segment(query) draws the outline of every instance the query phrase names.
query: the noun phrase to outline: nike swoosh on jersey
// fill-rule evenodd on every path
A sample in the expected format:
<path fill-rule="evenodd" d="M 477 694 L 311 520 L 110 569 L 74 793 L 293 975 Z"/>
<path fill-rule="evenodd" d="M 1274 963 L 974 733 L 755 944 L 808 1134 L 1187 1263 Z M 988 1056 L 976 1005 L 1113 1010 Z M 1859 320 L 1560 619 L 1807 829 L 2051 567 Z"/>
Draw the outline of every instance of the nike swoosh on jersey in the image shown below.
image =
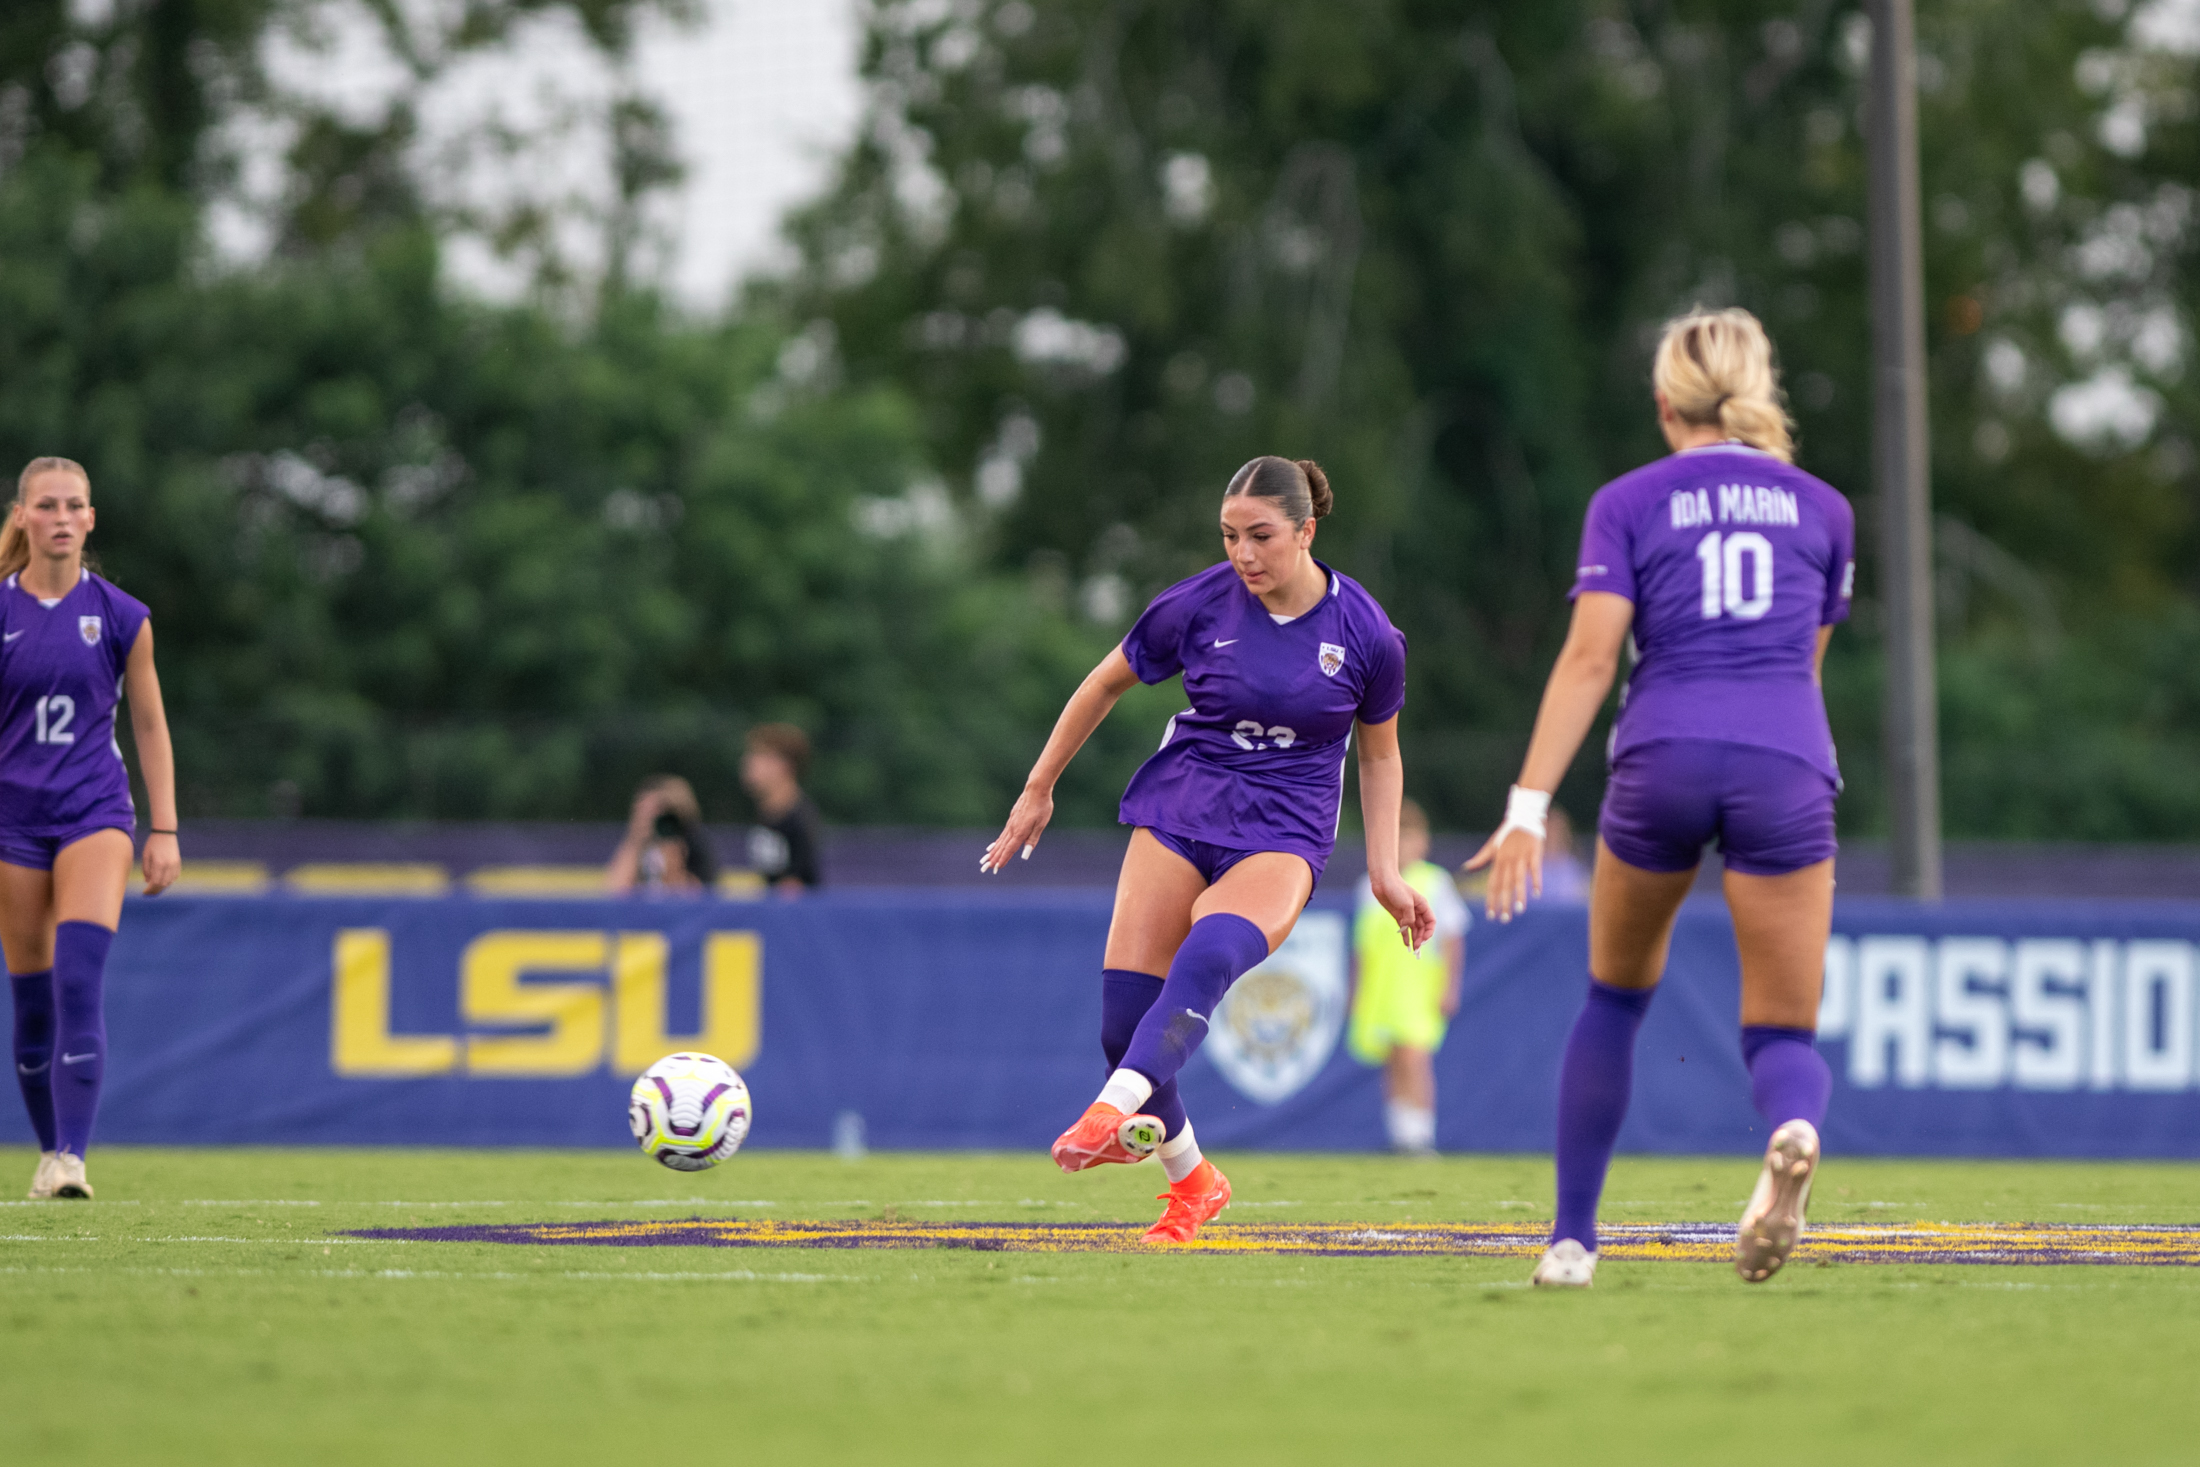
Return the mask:
<path fill-rule="evenodd" d="M 1219 648 L 1235 644 L 1235 642 L 1242 639 L 1216 639 L 1213 644 L 1214 647 Z"/>
<path fill-rule="evenodd" d="M 7 633 L 0 637 L 0 642 L 12 643 L 12 641 L 23 635 L 23 631 L 16 631 Z"/>
<path fill-rule="evenodd" d="M 75 1055 L 63 1054 L 60 1059 L 63 1064 L 72 1064 L 90 1061 L 99 1057 L 97 1052 Z"/>

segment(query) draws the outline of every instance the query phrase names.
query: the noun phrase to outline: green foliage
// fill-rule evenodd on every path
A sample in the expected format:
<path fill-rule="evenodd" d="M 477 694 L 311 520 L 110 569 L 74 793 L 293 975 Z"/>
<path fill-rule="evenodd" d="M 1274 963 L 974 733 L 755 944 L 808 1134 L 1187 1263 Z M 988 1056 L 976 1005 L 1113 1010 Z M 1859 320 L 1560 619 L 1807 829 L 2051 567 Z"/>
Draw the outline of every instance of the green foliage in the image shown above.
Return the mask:
<path fill-rule="evenodd" d="M 756 719 L 789 717 L 821 735 L 820 797 L 843 819 L 973 822 L 992 816 L 1030 758 L 1030 732 L 1106 646 L 1001 579 L 973 573 L 947 514 L 934 531 L 895 529 L 923 499 L 924 460 L 907 398 L 886 387 L 829 391 L 825 363 L 800 373 L 767 322 L 705 328 L 672 320 L 647 297 L 616 296 L 583 328 L 529 308 L 470 305 L 440 288 L 433 242 L 413 229 L 243 278 L 194 278 L 194 213 L 171 195 L 145 188 L 102 198 L 91 169 L 38 154 L 0 186 L 0 457 L 63 450 L 89 465 L 104 518 L 95 543 L 110 576 L 152 605 L 188 812 L 254 813 L 293 801 L 315 814 L 562 816 L 616 814 L 639 775 L 666 766 L 691 775 L 709 807 L 732 814 L 739 735 Z M 1097 792 L 1085 790 L 1079 814 L 1102 817 Z"/>
<path fill-rule="evenodd" d="M 1257 451 L 1322 458 L 1340 492 L 1322 550 L 1381 596 L 1414 645 L 1406 730 L 1412 784 L 1444 822 L 1485 824 L 1517 762 L 1563 620 L 1580 514 L 1596 484 L 1660 452 L 1647 399 L 1647 351 L 1661 319 L 1696 302 L 1748 305 L 1780 342 L 1806 465 L 1856 499 L 1866 546 L 1857 626 L 1835 639 L 1828 696 L 1852 785 L 1843 822 L 1862 831 L 1880 824 L 1863 192 L 1864 17 L 1831 3 L 1311 3 L 897 3 L 880 5 L 865 55 L 876 111 L 834 194 L 799 223 L 808 265 L 788 295 L 836 326 L 853 380 L 899 383 L 920 403 L 928 443 L 975 505 L 991 502 L 990 553 L 1000 567 L 1064 565 L 1091 587 L 1127 578 L 1130 604 L 1213 556 L 1211 504 L 1230 469 Z M 1948 813 L 1956 834 L 2195 835 L 2200 809 L 2150 792 L 2192 783 L 2191 749 L 2158 714 L 2151 646 L 2196 613 L 2192 388 L 2186 383 L 2195 144 L 2191 59 L 2147 43 L 2118 6 L 1951 0 L 1919 16 L 1935 483 L 1941 509 Z M 1585 813 L 1600 775 L 1593 739 L 1563 796 Z"/>

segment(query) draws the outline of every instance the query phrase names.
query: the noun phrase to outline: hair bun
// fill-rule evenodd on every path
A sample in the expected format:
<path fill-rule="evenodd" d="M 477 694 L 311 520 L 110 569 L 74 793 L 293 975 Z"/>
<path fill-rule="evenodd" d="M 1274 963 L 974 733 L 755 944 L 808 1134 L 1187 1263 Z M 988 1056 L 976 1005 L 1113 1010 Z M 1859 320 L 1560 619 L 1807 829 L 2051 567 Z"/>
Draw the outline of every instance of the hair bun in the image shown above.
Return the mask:
<path fill-rule="evenodd" d="M 1310 460 L 1296 460 L 1296 464 L 1306 477 L 1310 495 L 1312 517 L 1316 519 L 1327 517 L 1334 509 L 1334 498 L 1327 476 L 1317 462 Z"/>

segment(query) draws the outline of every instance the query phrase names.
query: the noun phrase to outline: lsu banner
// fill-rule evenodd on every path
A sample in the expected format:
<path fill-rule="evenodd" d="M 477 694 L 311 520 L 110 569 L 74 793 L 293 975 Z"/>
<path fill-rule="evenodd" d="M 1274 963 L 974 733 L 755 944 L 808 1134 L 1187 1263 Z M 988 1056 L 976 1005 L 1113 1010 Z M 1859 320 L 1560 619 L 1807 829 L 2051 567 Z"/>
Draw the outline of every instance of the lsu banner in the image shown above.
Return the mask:
<path fill-rule="evenodd" d="M 163 898 L 129 903 L 108 970 L 110 1061 L 99 1138 L 117 1142 L 231 1144 L 625 1145 L 625 1090 L 636 1072 L 675 1048 L 706 1049 L 742 1069 L 756 1098 L 755 1146 L 822 1147 L 860 1133 L 877 1148 L 1042 1148 L 1090 1100 L 1105 1072 L 1096 1037 L 1107 893 L 845 892 L 794 902 Z M 2200 905 L 1848 902 L 1838 907 L 1820 1017 L 1821 1044 L 1836 1075 L 1828 1144 L 1847 1153 L 2167 1157 L 2200 1156 Z M 1218 1148 L 1367 1149 L 1383 1145 L 1379 1075 L 1349 1059 L 1341 1042 L 1350 1000 L 1349 914 L 1317 904 L 1282 950 L 1235 986 L 1182 1082 L 1203 1139 Z M 1538 1152 L 1551 1146 L 1557 1059 L 1586 982 L 1586 920 L 1580 908 L 1546 908 L 1471 933 L 1463 1002 L 1438 1061 L 1443 1148 Z M 1764 1140 L 1737 1047 L 1738 965 L 1724 907 L 1712 901 L 1681 914 L 1667 977 L 1644 1025 L 1624 1149 L 1754 1152 Z M 0 1137 L 30 1139 L 18 1107 L 0 1103 Z"/>

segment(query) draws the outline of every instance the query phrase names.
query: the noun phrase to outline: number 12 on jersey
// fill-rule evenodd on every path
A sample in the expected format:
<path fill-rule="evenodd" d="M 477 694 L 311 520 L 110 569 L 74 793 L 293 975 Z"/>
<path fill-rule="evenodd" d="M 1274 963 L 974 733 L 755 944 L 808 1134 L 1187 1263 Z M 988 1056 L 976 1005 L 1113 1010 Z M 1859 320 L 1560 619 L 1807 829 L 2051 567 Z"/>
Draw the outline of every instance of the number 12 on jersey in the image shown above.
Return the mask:
<path fill-rule="evenodd" d="M 1727 535 L 1714 531 L 1704 536 L 1695 550 L 1702 567 L 1701 617 L 1717 620 L 1723 613 L 1744 621 L 1763 618 L 1771 609 L 1773 596 L 1773 548 L 1763 535 L 1748 530 Z"/>
<path fill-rule="evenodd" d="M 75 736 L 71 730 L 75 709 L 73 697 L 56 694 L 38 699 L 34 709 L 36 725 L 35 743 L 56 745 L 73 744 Z"/>

